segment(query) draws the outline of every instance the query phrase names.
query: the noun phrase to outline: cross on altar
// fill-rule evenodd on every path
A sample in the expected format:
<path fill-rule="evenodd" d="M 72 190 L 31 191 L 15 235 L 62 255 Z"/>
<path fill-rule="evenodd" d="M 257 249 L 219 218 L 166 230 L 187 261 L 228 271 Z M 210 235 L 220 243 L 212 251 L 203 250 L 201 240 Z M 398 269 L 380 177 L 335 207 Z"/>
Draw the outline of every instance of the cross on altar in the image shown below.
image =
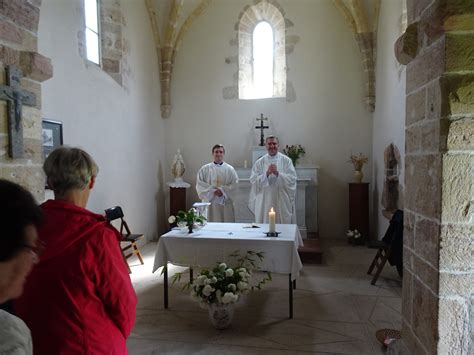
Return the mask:
<path fill-rule="evenodd" d="M 257 121 L 260 121 L 260 126 L 257 126 L 254 128 L 259 129 L 260 129 L 260 146 L 265 146 L 264 137 L 264 129 L 268 129 L 270 127 L 268 126 L 264 126 L 263 123 L 264 120 L 268 120 L 268 117 L 263 118 L 263 113 L 262 115 L 261 113 L 260 118 L 256 118 Z"/>
<path fill-rule="evenodd" d="M 36 104 L 36 94 L 21 89 L 21 85 L 22 71 L 14 66 L 6 66 L 6 77 L 7 85 L 0 85 L 0 100 L 7 100 L 7 106 L 8 134 L 9 137 L 8 144 L 8 153 L 11 158 L 23 158 L 23 136 L 22 113 L 22 105 L 35 106 Z"/>

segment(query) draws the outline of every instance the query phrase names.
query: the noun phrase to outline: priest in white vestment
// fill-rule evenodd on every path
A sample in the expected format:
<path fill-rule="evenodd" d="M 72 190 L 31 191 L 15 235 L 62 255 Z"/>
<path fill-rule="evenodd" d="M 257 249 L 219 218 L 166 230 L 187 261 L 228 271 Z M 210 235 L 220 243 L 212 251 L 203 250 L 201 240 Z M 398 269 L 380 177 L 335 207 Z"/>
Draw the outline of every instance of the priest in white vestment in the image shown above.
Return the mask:
<path fill-rule="evenodd" d="M 207 214 L 207 220 L 210 222 L 235 222 L 234 208 L 232 196 L 238 180 L 238 176 L 235 170 L 231 165 L 224 162 L 225 148 L 222 144 L 217 144 L 212 148 L 213 162 L 202 166 L 198 172 L 197 177 L 196 189 L 199 197 L 203 202 L 209 202 L 212 204 L 208 207 Z"/>
<path fill-rule="evenodd" d="M 258 159 L 253 166 L 250 178 L 251 185 L 251 189 L 249 201 L 249 208 L 255 215 L 255 219 L 256 223 L 268 223 L 268 214 L 272 206 L 276 214 L 276 223 L 285 224 L 296 224 L 296 211 L 295 202 L 297 183 L 297 175 L 291 159 L 284 155 L 278 152 L 278 138 L 274 136 L 268 136 L 266 139 L 267 154 Z"/>

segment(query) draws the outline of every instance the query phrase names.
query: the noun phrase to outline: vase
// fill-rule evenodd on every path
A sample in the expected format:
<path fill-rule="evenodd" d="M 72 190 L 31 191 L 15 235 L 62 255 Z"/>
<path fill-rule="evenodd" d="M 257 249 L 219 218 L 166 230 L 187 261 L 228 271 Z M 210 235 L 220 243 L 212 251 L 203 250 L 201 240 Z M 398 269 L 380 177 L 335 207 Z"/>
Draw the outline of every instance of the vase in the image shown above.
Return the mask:
<path fill-rule="evenodd" d="M 363 178 L 363 174 L 362 171 L 358 170 L 355 170 L 354 173 L 354 178 L 356 183 L 361 183 Z"/>
<path fill-rule="evenodd" d="M 188 229 L 188 233 L 191 233 L 189 234 L 193 233 L 194 224 L 189 224 L 187 225 Z"/>
<path fill-rule="evenodd" d="M 216 303 L 212 303 L 208 305 L 209 318 L 211 322 L 215 328 L 220 330 L 228 327 L 231 323 L 233 318 L 234 312 L 234 306 L 232 303 L 224 304 Z"/>

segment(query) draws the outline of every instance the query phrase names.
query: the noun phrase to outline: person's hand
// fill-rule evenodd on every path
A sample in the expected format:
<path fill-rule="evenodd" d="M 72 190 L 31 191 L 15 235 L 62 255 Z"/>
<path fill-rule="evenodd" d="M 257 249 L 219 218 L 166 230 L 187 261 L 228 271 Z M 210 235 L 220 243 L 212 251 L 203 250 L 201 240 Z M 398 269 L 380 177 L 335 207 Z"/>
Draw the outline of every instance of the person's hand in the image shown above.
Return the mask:
<path fill-rule="evenodd" d="M 275 164 L 271 164 L 268 168 L 267 173 L 267 177 L 271 174 L 275 174 L 273 175 L 278 176 L 279 172 L 278 174 L 277 166 Z"/>
<path fill-rule="evenodd" d="M 214 191 L 214 195 L 219 197 L 223 196 L 223 192 L 219 189 L 217 189 Z"/>

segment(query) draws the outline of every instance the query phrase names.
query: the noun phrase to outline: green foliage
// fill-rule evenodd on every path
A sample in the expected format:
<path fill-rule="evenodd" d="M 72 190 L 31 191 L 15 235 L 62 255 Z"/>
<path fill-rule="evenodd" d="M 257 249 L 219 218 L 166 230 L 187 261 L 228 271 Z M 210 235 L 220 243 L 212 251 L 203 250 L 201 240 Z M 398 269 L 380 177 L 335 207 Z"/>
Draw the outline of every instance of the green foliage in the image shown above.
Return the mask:
<path fill-rule="evenodd" d="M 197 223 L 202 224 L 206 221 L 205 217 L 198 214 L 196 208 L 192 208 L 187 211 L 179 210 L 176 216 L 170 216 L 170 218 L 175 217 L 173 224 L 174 223 L 175 223 L 179 225 L 181 224 L 185 224 L 187 226 L 191 226 Z"/>
<path fill-rule="evenodd" d="M 289 157 L 292 161 L 294 165 L 295 165 L 298 159 L 305 154 L 305 149 L 299 144 L 297 145 L 286 145 L 284 149 L 283 148 L 283 153 Z"/>

